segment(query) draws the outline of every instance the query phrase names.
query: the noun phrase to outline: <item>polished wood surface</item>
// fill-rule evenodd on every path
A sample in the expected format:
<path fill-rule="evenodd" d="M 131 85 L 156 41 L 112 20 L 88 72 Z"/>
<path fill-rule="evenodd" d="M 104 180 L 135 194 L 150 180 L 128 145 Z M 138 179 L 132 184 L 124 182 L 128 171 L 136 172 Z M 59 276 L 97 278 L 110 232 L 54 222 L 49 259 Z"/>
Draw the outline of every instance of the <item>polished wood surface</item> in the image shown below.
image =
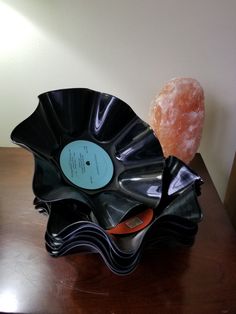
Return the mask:
<path fill-rule="evenodd" d="M 176 249 L 159 249 L 158 251 L 146 253 L 137 269 L 130 275 L 122 277 L 114 275 L 108 270 L 99 256 L 95 255 L 78 255 L 56 258 L 50 257 L 44 249 L 44 234 L 48 218 L 35 212 L 32 202 L 33 198 L 32 189 L 33 159 L 30 153 L 19 148 L 0 148 L 0 312 L 29 313 L 74 313 L 88 314 L 150 313 L 223 314 L 236 314 L 236 234 L 230 223 L 200 155 L 197 155 L 191 165 L 202 177 L 206 183 L 202 187 L 202 194 L 199 200 L 204 213 L 204 219 L 200 224 L 195 244 L 192 248 Z"/>

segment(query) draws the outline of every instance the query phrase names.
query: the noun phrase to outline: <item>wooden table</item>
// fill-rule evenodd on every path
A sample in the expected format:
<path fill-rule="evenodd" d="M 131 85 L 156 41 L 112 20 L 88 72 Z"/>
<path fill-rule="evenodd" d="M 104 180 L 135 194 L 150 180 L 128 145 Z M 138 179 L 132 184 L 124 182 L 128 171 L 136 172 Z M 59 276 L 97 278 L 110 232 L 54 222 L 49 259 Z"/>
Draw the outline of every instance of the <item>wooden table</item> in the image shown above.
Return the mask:
<path fill-rule="evenodd" d="M 108 270 L 99 256 L 95 255 L 78 255 L 56 258 L 50 257 L 44 249 L 44 235 L 47 218 L 37 213 L 32 204 L 33 197 L 31 185 L 33 170 L 33 159 L 31 154 L 19 148 L 0 148 L 0 312 L 31 313 L 67 313 L 96 314 L 153 313 L 220 314 L 236 314 L 236 234 L 231 225 L 200 155 L 197 155 L 191 165 L 202 177 L 205 182 L 202 188 L 202 195 L 199 200 L 204 213 L 204 220 L 200 223 L 195 245 L 191 248 L 179 249 L 163 249 L 145 254 L 138 268 L 129 276 L 120 277 L 113 274 Z"/>

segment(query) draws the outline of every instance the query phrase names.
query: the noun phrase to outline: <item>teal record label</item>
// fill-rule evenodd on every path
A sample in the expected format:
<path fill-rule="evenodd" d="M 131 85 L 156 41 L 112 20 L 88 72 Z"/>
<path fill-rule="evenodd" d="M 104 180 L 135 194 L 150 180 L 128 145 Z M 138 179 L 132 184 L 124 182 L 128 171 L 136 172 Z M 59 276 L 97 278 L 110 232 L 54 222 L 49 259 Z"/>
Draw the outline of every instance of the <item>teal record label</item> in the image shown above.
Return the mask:
<path fill-rule="evenodd" d="M 68 180 L 77 186 L 86 189 L 90 189 L 92 190 L 101 188 L 108 184 L 112 178 L 114 170 L 113 164 L 111 159 L 105 150 L 98 145 L 92 142 L 83 140 L 78 140 L 70 143 L 65 146 L 61 152 L 60 157 L 60 166 L 62 171 Z"/>

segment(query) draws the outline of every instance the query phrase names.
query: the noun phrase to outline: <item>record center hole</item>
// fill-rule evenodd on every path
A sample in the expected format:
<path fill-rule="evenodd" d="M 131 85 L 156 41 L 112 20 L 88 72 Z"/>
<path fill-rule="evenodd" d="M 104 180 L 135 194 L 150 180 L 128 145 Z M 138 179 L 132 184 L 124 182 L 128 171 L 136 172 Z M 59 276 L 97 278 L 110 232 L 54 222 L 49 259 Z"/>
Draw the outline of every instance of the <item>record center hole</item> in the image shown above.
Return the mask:
<path fill-rule="evenodd" d="M 90 161 L 86 161 L 86 165 L 90 166 Z"/>

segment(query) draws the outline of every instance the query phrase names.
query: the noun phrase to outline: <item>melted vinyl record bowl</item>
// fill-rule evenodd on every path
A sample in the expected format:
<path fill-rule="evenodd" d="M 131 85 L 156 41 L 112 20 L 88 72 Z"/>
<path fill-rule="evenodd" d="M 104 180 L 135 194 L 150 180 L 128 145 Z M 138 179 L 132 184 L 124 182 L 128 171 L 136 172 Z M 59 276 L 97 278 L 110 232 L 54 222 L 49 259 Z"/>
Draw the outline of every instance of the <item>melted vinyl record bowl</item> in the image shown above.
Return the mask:
<path fill-rule="evenodd" d="M 166 211 L 156 217 L 150 225 L 137 233 L 120 237 L 112 237 L 103 229 L 89 220 L 89 209 L 84 208 L 84 205 L 74 200 L 62 200 L 50 203 L 46 203 L 36 200 L 35 204 L 37 208 L 42 208 L 46 206 L 45 210 L 49 213 L 49 218 L 45 238 L 47 251 L 53 256 L 59 256 L 73 253 L 86 252 L 95 252 L 99 253 L 110 270 L 117 274 L 127 274 L 134 270 L 138 263 L 144 248 L 156 248 L 161 245 L 179 244 L 189 246 L 193 244 L 195 235 L 197 231 L 197 224 L 192 221 L 193 217 L 189 219 L 188 210 L 179 208 L 180 205 L 185 206 L 181 200 L 186 199 L 186 193 L 190 212 L 197 212 L 197 206 L 195 199 L 194 191 L 188 188 L 185 192 L 180 194 L 174 201 L 167 206 Z M 172 207 L 178 208 L 177 212 Z M 182 214 L 178 217 L 178 212 Z"/>
<path fill-rule="evenodd" d="M 164 158 L 160 144 L 148 125 L 138 117 L 128 105 L 114 96 L 87 89 L 78 88 L 52 91 L 40 95 L 38 106 L 32 115 L 21 123 L 13 130 L 11 137 L 14 142 L 31 151 L 35 159 L 35 169 L 33 183 L 33 188 L 36 199 L 35 205 L 49 214 L 46 236 L 46 248 L 52 255 L 57 256 L 79 251 L 99 252 L 110 269 L 116 273 L 128 273 L 136 266 L 143 247 L 154 247 L 163 239 L 175 240 L 183 244 L 192 245 L 197 229 L 197 224 L 203 215 L 197 201 L 197 196 L 200 192 L 199 187 L 202 182 L 200 177 L 181 161 L 174 157 Z M 151 208 L 154 214 L 150 224 L 142 230 L 132 235 L 117 237 L 107 234 L 126 219 Z"/>
<path fill-rule="evenodd" d="M 127 213 L 140 206 L 156 208 L 160 200 L 162 188 L 162 180 L 164 161 L 161 146 L 148 125 L 140 119 L 128 105 L 116 97 L 87 89 L 67 89 L 48 92 L 39 96 L 39 105 L 33 114 L 14 129 L 11 135 L 12 140 L 16 143 L 29 149 L 35 156 L 35 171 L 33 183 L 33 189 L 36 196 L 42 200 L 49 201 L 67 198 L 74 198 L 84 202 L 93 208 L 96 217 L 100 225 L 105 228 L 114 227 Z"/>

